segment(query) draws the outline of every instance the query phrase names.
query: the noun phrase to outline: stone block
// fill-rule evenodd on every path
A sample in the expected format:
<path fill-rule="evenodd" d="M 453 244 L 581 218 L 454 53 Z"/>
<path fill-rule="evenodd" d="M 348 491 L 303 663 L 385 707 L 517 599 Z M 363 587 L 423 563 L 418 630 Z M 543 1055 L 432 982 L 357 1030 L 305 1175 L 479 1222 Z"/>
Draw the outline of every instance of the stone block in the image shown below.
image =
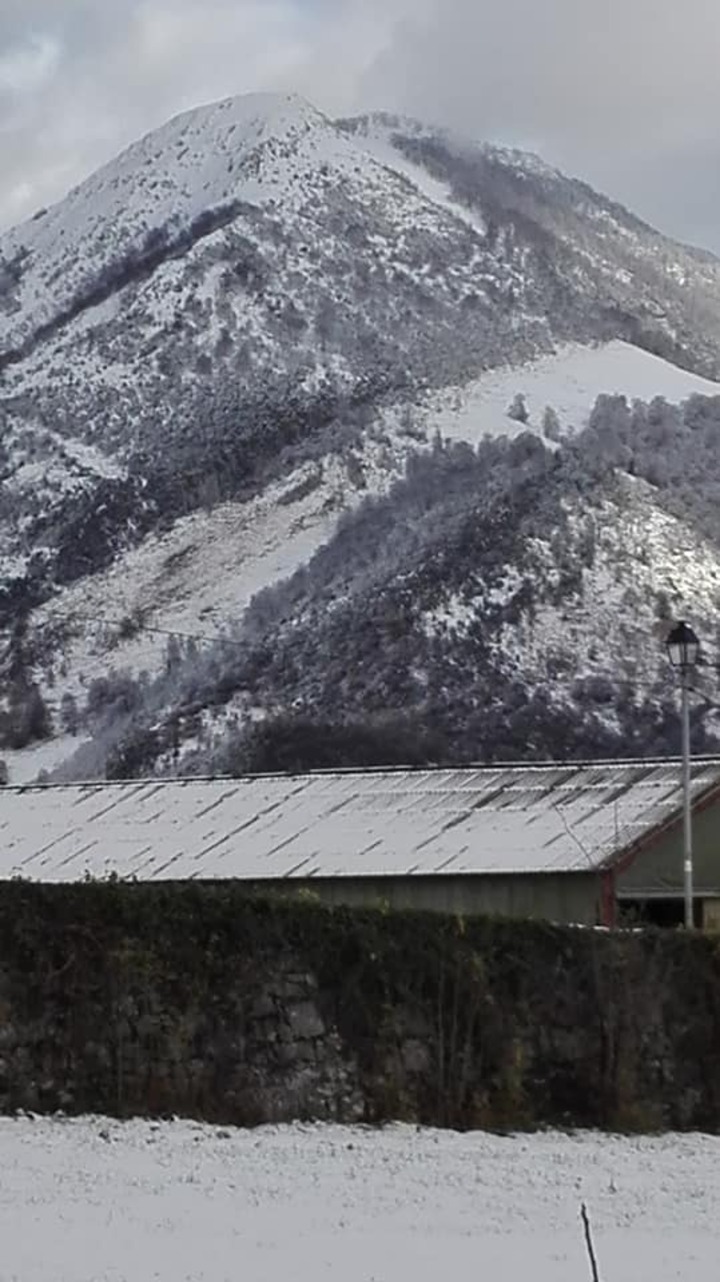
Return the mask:
<path fill-rule="evenodd" d="M 310 1039 L 323 1036 L 325 1032 L 325 1026 L 315 1004 L 310 1001 L 303 1001 L 288 1007 L 286 1011 L 286 1020 L 294 1037 L 300 1039 Z"/>
<path fill-rule="evenodd" d="M 412 1038 L 404 1042 L 401 1048 L 400 1057 L 403 1068 L 408 1074 L 423 1074 L 427 1072 L 430 1066 L 431 1055 L 429 1043 Z"/>
<path fill-rule="evenodd" d="M 5 1022 L 0 1024 L 0 1051 L 6 1051 L 13 1050 L 18 1044 L 18 1035 L 14 1024 L 10 1022 Z"/>

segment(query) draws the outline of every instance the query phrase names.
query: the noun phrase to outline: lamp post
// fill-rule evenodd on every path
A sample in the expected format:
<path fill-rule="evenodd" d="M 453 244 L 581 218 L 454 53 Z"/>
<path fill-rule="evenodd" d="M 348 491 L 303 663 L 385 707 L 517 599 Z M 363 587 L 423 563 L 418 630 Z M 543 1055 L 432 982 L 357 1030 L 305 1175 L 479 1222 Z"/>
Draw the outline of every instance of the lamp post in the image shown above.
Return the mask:
<path fill-rule="evenodd" d="M 682 759 L 682 773 L 684 832 L 683 853 L 684 911 L 685 928 L 692 931 L 694 924 L 693 901 L 693 876 L 692 823 L 690 777 L 690 738 L 689 705 L 690 676 L 698 661 L 699 641 L 692 628 L 682 620 L 674 626 L 667 637 L 666 644 L 670 663 L 679 672 L 681 691 Z"/>

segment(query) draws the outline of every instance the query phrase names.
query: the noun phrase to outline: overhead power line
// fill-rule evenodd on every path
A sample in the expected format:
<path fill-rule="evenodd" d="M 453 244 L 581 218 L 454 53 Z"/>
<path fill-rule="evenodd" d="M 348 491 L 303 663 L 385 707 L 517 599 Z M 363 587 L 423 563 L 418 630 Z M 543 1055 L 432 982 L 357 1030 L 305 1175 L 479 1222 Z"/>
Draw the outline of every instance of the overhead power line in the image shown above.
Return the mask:
<path fill-rule="evenodd" d="M 616 684 L 633 688 L 656 689 L 661 683 L 660 678 L 650 680 L 640 677 L 618 676 L 617 670 L 594 670 L 575 675 L 547 674 L 527 683 L 537 685 L 573 685 L 584 679 L 605 678 Z M 138 621 L 134 624 L 133 633 L 126 638 L 131 641 L 134 635 L 146 633 L 216 646 L 227 646 L 240 649 L 246 648 L 248 642 L 228 637 L 221 633 L 208 634 L 165 628 Z M 126 632 L 128 625 L 127 618 L 115 618 L 83 611 L 71 615 L 55 612 L 44 616 L 49 621 L 56 620 L 73 624 L 80 622 L 92 623 Z M 720 662 L 717 666 L 720 671 Z"/>
<path fill-rule="evenodd" d="M 51 611 L 44 615 L 42 622 L 59 622 L 77 626 L 81 623 L 98 625 L 124 634 L 123 639 L 129 641 L 142 634 L 154 635 L 213 646 L 246 649 L 248 642 L 229 637 L 221 633 L 209 634 L 162 627 L 139 620 L 95 614 L 88 611 L 69 613 Z M 613 684 L 631 688 L 657 690 L 663 684 L 660 677 L 650 680 L 641 677 L 619 676 L 617 669 L 606 670 L 595 669 L 575 675 L 547 674 L 534 680 L 524 679 L 529 686 L 556 685 L 572 686 L 581 681 L 596 678 L 610 680 Z M 720 673 L 720 660 L 711 661 L 700 658 L 697 668 Z M 697 686 L 691 686 L 692 691 L 710 702 L 708 694 Z M 674 690 L 674 684 L 671 679 L 668 683 L 668 690 Z M 8 635 L 10 630 L 5 629 L 3 634 Z"/>
<path fill-rule="evenodd" d="M 128 622 L 127 618 L 110 618 L 83 611 L 72 615 L 52 612 L 44 617 L 48 621 L 57 621 L 75 624 L 81 621 L 98 624 L 107 628 L 114 628 L 126 634 L 126 640 L 132 640 L 138 634 L 147 633 L 189 641 L 201 642 L 214 645 L 225 645 L 241 647 L 246 643 L 225 636 L 221 633 L 215 634 L 191 633 L 176 629 L 164 628 L 138 621 Z"/>

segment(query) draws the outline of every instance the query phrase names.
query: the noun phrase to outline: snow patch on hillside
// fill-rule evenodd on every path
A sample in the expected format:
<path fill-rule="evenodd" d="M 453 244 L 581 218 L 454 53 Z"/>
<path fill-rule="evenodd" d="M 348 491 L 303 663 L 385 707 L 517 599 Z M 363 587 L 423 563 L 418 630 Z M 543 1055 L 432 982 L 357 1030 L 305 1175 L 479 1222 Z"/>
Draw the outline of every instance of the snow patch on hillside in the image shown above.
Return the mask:
<path fill-rule="evenodd" d="M 430 610 L 426 611 L 422 617 L 422 624 L 427 635 L 431 637 L 445 634 L 449 631 L 465 631 L 475 620 L 477 616 L 477 601 L 461 599 L 458 593 L 450 594 L 442 605 Z"/>
<path fill-rule="evenodd" d="M 371 441 L 355 466 L 363 469 L 362 481 L 354 480 L 357 468 L 334 456 L 301 467 L 251 501 L 225 503 L 209 512 L 198 512 L 178 521 L 168 533 L 154 534 L 105 571 L 64 590 L 32 616 L 35 624 L 50 616 L 78 616 L 96 614 L 107 617 L 109 601 L 113 619 L 138 615 L 145 625 L 180 632 L 217 632 L 229 621 L 240 617 L 253 595 L 268 584 L 293 573 L 332 535 L 340 512 L 356 505 L 368 493 L 383 493 L 401 473 L 403 454 L 400 448 L 388 457 L 386 448 Z M 119 646 L 114 656 L 115 666 L 156 666 L 159 652 L 165 649 L 165 639 L 145 636 Z"/>
<path fill-rule="evenodd" d="M 2 757 L 7 768 L 10 782 L 16 786 L 34 782 L 41 773 L 50 773 L 76 752 L 87 739 L 81 735 L 76 736 L 61 734 L 51 739 L 36 743 L 25 749 L 3 749 Z"/>
<path fill-rule="evenodd" d="M 354 133 L 355 137 L 361 140 L 363 148 L 378 162 L 406 178 L 419 192 L 436 206 L 444 209 L 454 217 L 465 223 L 482 236 L 486 234 L 487 226 L 479 212 L 461 204 L 453 198 L 449 185 L 436 180 L 423 166 L 413 163 L 392 141 L 395 129 L 389 127 L 386 120 L 381 115 L 361 118 Z"/>
<path fill-rule="evenodd" d="M 525 365 L 504 367 L 492 370 L 462 387 L 432 391 L 423 398 L 412 414 L 419 429 L 431 434 L 438 430 L 443 437 L 477 443 L 485 434 L 515 436 L 527 430 L 541 432 L 545 407 L 552 406 L 565 430 L 585 427 L 596 399 L 600 394 L 623 395 L 630 402 L 636 399 L 646 401 L 661 397 L 672 403 L 681 402 L 694 394 L 720 396 L 720 384 L 691 373 L 630 344 L 618 340 L 599 346 L 569 345 Z M 512 419 L 506 412 L 517 393 L 524 395 L 529 417 L 526 424 Z M 397 422 L 406 411 L 399 407 L 389 417 Z"/>

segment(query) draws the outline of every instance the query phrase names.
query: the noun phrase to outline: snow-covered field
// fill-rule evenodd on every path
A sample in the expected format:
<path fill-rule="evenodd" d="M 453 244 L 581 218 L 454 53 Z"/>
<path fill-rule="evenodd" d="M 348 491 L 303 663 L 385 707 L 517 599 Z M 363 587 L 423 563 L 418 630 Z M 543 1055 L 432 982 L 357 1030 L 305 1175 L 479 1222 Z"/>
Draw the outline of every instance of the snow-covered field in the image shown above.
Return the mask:
<path fill-rule="evenodd" d="M 479 1282 L 583 1282 L 590 1277 L 579 1218 L 580 1202 L 588 1201 L 603 1282 L 715 1281 L 720 1251 L 720 1138 L 699 1135 L 623 1139 L 590 1133 L 500 1137 L 480 1133 L 460 1134 L 396 1126 L 383 1130 L 302 1125 L 241 1131 L 186 1122 L 162 1123 L 21 1118 L 0 1120 L 0 1277 L 3 1282 L 317 1282 Z"/>

